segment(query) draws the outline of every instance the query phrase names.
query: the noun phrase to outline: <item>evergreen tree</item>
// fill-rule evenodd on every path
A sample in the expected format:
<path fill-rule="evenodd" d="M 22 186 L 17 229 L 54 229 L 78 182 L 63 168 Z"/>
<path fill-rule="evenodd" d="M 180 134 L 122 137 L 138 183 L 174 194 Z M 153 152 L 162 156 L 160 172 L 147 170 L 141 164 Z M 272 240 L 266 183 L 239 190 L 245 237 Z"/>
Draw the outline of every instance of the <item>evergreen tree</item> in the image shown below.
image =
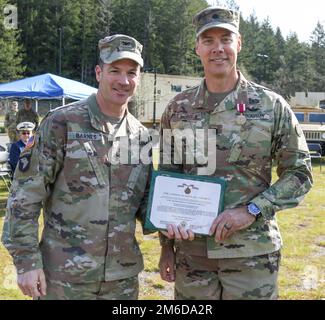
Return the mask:
<path fill-rule="evenodd" d="M 275 35 L 275 39 L 278 55 L 283 55 L 285 50 L 286 43 L 284 38 L 279 27 L 277 27 L 276 30 Z"/>
<path fill-rule="evenodd" d="M 268 18 L 262 24 L 260 28 L 259 32 L 255 37 L 255 46 L 254 46 L 256 57 L 254 69 L 252 73 L 258 81 L 263 83 L 267 85 L 271 84 L 274 78 L 274 72 L 278 69 L 277 58 L 277 47 L 274 33 Z"/>
<path fill-rule="evenodd" d="M 200 64 L 194 50 L 196 41 L 195 36 L 195 28 L 192 23 L 192 20 L 195 13 L 207 7 L 207 3 L 205 1 L 197 0 L 171 0 L 173 1 L 165 0 L 161 1 L 162 7 L 158 10 L 163 14 L 157 23 L 156 48 L 155 56 L 156 60 L 156 64 L 160 62 L 161 63 L 160 68 L 163 72 L 173 74 L 194 74 L 196 69 L 202 70 L 198 66 Z M 158 16 L 158 11 L 155 15 Z"/>
<path fill-rule="evenodd" d="M 318 22 L 310 38 L 311 42 L 311 56 L 314 63 L 314 73 L 313 77 L 314 91 L 318 91 L 323 92 L 325 87 L 325 62 L 324 64 L 325 58 L 325 31 L 323 26 Z"/>
<path fill-rule="evenodd" d="M 57 33 L 57 22 L 56 24 L 58 6 L 59 6 L 58 2 L 53 2 L 38 0 L 25 1 L 23 0 L 18 0 L 18 20 L 22 30 L 21 39 L 26 53 L 24 62 L 25 62 L 27 66 L 26 75 L 29 76 L 46 72 L 57 73 L 57 58 L 58 54 Z"/>
<path fill-rule="evenodd" d="M 103 38 L 111 33 L 111 26 L 113 18 L 112 7 L 112 0 L 98 0 L 98 13 L 97 17 L 96 24 L 97 35 L 99 39 Z"/>
<path fill-rule="evenodd" d="M 193 15 L 209 5 L 205 0 L 55 0 L 17 0 L 19 30 L 6 30 L 0 25 L 0 44 L 2 48 L 0 55 L 0 81 L 17 78 L 23 73 L 26 64 L 25 77 L 47 72 L 58 74 L 93 85 L 96 84 L 94 70 L 98 57 L 98 40 L 110 34 L 123 33 L 136 38 L 144 45 L 143 54 L 146 70 L 155 68 L 158 73 L 192 75 L 203 75 L 202 66 L 195 52 L 195 29 L 192 23 Z M 274 32 L 268 19 L 260 23 L 254 13 L 246 19 L 241 18 L 240 31 L 242 38 L 242 50 L 238 59 L 238 66 L 247 77 L 279 91 L 287 97 L 297 91 L 323 91 L 325 86 L 325 36 L 324 27 L 318 22 L 311 36 L 310 44 L 300 43 L 294 33 L 284 40 L 279 28 Z M 218 0 L 213 4 L 226 6 L 237 10 L 238 6 L 235 0 Z M 10 0 L 0 0 L 3 7 Z"/>
<path fill-rule="evenodd" d="M 5 18 L 10 18 L 4 14 L 4 9 L 6 5 L 9 5 L 9 1 L 4 0 L 0 0 L 0 45 L 1 49 L 0 52 L 0 82 L 6 82 L 14 80 L 20 78 L 25 68 L 22 64 L 23 55 L 22 48 L 18 43 L 19 30 L 14 28 L 10 28 L 4 25 Z"/>
<path fill-rule="evenodd" d="M 309 88 L 306 88 L 306 70 L 308 50 L 308 46 L 305 44 L 300 44 L 296 33 L 291 33 L 287 38 L 285 51 L 284 56 L 280 57 L 281 65 L 277 71 L 275 76 L 275 80 L 272 87 L 276 89 L 280 93 L 287 99 L 291 96 L 295 95 L 295 92 L 300 91 L 305 91 Z"/>
<path fill-rule="evenodd" d="M 242 42 L 242 49 L 238 57 L 238 64 L 242 70 L 244 67 L 247 71 L 247 73 L 251 75 L 251 80 L 257 79 L 258 72 L 255 67 L 257 55 L 258 53 L 256 49 L 256 42 L 255 42 L 257 34 L 259 34 L 260 26 L 255 15 L 251 14 L 246 21 L 241 17 L 240 24 L 240 30 Z M 262 68 L 263 66 L 259 67 Z"/>

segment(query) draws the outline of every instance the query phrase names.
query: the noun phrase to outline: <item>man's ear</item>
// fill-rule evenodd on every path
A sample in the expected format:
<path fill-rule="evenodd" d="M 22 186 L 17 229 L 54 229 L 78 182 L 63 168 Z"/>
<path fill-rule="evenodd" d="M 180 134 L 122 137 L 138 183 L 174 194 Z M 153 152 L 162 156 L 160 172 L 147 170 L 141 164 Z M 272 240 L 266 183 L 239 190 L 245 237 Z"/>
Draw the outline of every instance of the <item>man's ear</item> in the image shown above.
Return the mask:
<path fill-rule="evenodd" d="M 200 40 L 197 40 L 195 46 L 195 51 L 197 56 L 199 56 L 198 47 L 198 41 Z"/>
<path fill-rule="evenodd" d="M 100 66 L 98 65 L 96 65 L 95 69 L 96 79 L 99 83 L 100 82 L 102 75 L 102 70 Z"/>

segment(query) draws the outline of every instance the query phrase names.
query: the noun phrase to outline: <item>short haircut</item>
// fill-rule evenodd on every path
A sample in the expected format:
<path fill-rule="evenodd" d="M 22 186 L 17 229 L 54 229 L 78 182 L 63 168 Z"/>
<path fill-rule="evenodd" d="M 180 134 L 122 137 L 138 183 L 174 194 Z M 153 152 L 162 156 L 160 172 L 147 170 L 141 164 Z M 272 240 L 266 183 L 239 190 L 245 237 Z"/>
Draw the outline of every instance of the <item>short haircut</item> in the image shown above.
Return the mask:
<path fill-rule="evenodd" d="M 102 70 L 103 68 L 105 63 L 103 61 L 99 56 L 98 62 L 98 66 L 99 65 Z"/>

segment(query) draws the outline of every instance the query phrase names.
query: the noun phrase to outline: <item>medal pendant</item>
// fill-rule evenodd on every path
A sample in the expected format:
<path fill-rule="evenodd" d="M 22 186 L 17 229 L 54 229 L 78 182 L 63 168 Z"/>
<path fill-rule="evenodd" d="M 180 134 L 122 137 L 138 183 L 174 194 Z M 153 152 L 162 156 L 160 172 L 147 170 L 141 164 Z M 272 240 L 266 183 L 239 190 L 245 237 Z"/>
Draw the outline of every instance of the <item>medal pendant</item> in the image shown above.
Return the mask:
<path fill-rule="evenodd" d="M 247 119 L 246 118 L 243 114 L 239 114 L 241 115 L 237 116 L 236 123 L 239 125 L 243 125 L 245 124 Z"/>

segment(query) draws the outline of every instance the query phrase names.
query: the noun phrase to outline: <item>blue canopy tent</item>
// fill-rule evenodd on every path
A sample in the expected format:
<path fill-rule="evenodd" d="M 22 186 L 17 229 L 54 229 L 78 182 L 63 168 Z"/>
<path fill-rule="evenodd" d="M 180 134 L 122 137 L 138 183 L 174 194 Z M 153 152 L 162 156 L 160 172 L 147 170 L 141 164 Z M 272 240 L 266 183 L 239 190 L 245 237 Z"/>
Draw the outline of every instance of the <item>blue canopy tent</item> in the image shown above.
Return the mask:
<path fill-rule="evenodd" d="M 90 94 L 98 92 L 96 88 L 89 86 L 77 81 L 72 80 L 48 73 L 19 80 L 8 83 L 0 84 L 0 98 L 20 98 L 43 99 L 62 99 L 62 104 L 65 105 L 65 98 L 68 98 L 78 100 L 86 99 Z"/>

